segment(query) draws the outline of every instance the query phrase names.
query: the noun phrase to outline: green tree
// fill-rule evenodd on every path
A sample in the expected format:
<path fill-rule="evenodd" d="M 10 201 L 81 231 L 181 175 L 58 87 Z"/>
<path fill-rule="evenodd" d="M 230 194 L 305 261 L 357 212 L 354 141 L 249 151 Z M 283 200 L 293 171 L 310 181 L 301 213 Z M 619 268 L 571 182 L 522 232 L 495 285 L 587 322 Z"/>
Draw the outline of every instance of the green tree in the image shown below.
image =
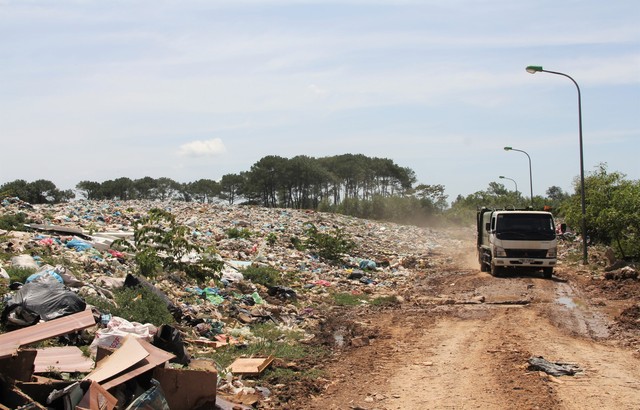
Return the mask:
<path fill-rule="evenodd" d="M 220 188 L 219 191 L 219 195 L 220 199 L 227 200 L 230 205 L 234 204 L 236 200 L 243 192 L 245 187 L 246 179 L 244 172 L 243 174 L 227 174 L 223 175 L 221 179 L 219 184 Z"/>
<path fill-rule="evenodd" d="M 0 192 L 2 196 L 17 197 L 25 201 L 29 195 L 28 189 L 28 182 L 25 180 L 19 179 L 11 182 L 6 183 L 0 186 Z"/>
<path fill-rule="evenodd" d="M 606 164 L 599 164 L 596 170 L 585 177 L 585 195 L 587 235 L 591 242 L 614 246 L 619 256 L 623 258 L 640 259 L 640 180 L 627 180 L 624 174 L 617 172 L 608 172 Z M 575 229 L 581 231 L 582 211 L 580 189 L 580 181 L 576 179 L 575 184 L 575 193 L 566 203 L 565 219 L 568 224 Z"/>
<path fill-rule="evenodd" d="M 97 182 L 85 180 L 80 182 L 76 186 L 76 188 L 85 199 L 90 200 L 96 200 L 101 199 L 101 184 Z"/>
<path fill-rule="evenodd" d="M 253 165 L 247 175 L 247 179 L 245 187 L 245 196 L 266 207 L 274 207 L 278 206 L 278 193 L 283 185 L 283 175 L 286 163 L 288 159 L 278 156 L 269 155 L 263 158 Z"/>

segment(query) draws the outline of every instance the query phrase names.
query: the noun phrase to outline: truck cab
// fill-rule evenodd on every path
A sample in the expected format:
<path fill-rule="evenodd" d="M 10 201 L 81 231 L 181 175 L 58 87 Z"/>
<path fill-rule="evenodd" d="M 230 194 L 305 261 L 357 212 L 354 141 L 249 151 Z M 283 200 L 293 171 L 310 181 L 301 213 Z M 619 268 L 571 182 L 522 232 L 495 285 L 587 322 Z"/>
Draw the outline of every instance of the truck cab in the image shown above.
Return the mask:
<path fill-rule="evenodd" d="M 477 220 L 478 261 L 482 272 L 490 271 L 493 276 L 500 276 L 509 270 L 522 269 L 541 269 L 545 278 L 551 278 L 557 261 L 557 243 L 554 218 L 550 212 L 527 210 L 496 210 L 484 208 L 478 211 Z"/>

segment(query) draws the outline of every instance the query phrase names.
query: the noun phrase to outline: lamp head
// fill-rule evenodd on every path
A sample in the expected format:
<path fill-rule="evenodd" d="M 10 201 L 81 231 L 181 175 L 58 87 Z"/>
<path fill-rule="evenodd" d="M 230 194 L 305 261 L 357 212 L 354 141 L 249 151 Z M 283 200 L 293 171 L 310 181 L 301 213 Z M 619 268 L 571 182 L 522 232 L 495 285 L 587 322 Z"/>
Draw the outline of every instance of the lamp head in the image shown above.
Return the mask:
<path fill-rule="evenodd" d="M 526 69 L 527 72 L 533 74 L 534 74 L 537 72 L 543 71 L 543 67 L 541 66 L 527 66 Z"/>
<path fill-rule="evenodd" d="M 504 147 L 505 152 L 506 151 L 509 151 L 513 149 L 511 148 L 513 147 L 508 146 Z"/>
<path fill-rule="evenodd" d="M 506 177 L 504 176 L 499 176 L 500 179 L 504 179 Z"/>

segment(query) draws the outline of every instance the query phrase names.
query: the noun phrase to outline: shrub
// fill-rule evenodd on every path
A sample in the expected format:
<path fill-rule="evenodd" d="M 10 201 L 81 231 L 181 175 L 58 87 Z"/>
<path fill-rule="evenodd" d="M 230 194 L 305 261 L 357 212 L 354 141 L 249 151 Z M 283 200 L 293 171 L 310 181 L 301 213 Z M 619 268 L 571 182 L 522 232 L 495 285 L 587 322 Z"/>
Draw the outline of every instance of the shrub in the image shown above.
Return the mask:
<path fill-rule="evenodd" d="M 14 214 L 10 214 L 4 215 L 0 217 L 0 229 L 4 230 L 13 231 L 25 231 L 24 225 L 27 221 L 25 213 L 20 213 Z"/>
<path fill-rule="evenodd" d="M 94 306 L 103 313 L 110 313 L 115 316 L 121 317 L 132 322 L 147 323 L 151 323 L 157 326 L 164 324 L 172 324 L 174 320 L 165 303 L 160 297 L 144 287 L 124 287 L 114 290 L 114 303 L 104 298 L 90 296 L 85 299 L 87 303 Z"/>
<path fill-rule="evenodd" d="M 306 232 L 308 236 L 306 243 L 307 247 L 313 250 L 321 257 L 330 261 L 338 261 L 342 254 L 348 253 L 355 247 L 355 243 L 348 238 L 346 236 L 343 230 L 339 228 L 335 228 L 331 233 L 325 233 L 319 232 L 315 225 L 311 224 Z"/>
<path fill-rule="evenodd" d="M 228 238 L 233 239 L 241 238 L 245 239 L 249 239 L 252 235 L 252 232 L 249 230 L 244 228 L 240 229 L 234 227 L 227 230 L 225 232 Z"/>
<path fill-rule="evenodd" d="M 256 284 L 260 284 L 267 287 L 277 286 L 282 284 L 281 273 L 276 269 L 272 267 L 268 266 L 250 266 L 245 269 L 242 272 L 245 278 L 250 280 Z"/>
<path fill-rule="evenodd" d="M 135 252 L 135 259 L 141 274 L 147 277 L 153 277 L 163 271 L 176 270 L 185 272 L 189 276 L 202 282 L 209 277 L 216 277 L 222 269 L 223 262 L 213 257 L 215 248 L 204 249 L 190 241 L 190 229 L 186 226 L 177 224 L 175 218 L 170 212 L 155 208 L 149 211 L 147 216 L 138 221 L 135 226 L 134 235 L 135 245 L 123 240 L 116 241 L 112 246 L 123 250 Z M 182 257 L 194 251 L 201 256 L 198 260 L 190 262 L 183 262 Z"/>
<path fill-rule="evenodd" d="M 266 238 L 266 241 L 268 245 L 273 246 L 277 241 L 277 235 L 274 233 L 272 232 L 268 234 Z"/>

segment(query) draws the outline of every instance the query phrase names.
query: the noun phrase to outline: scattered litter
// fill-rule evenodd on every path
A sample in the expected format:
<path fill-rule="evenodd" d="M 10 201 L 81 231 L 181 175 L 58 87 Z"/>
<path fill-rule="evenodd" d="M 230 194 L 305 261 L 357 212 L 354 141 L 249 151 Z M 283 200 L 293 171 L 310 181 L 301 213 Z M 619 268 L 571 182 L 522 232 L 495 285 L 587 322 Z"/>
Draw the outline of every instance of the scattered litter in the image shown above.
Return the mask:
<path fill-rule="evenodd" d="M 559 376 L 568 375 L 572 376 L 581 371 L 580 367 L 574 364 L 557 362 L 550 362 L 545 359 L 541 356 L 537 356 L 535 357 L 531 357 L 528 361 L 529 365 L 528 369 L 534 371 L 542 371 L 550 375 L 555 376 Z"/>

